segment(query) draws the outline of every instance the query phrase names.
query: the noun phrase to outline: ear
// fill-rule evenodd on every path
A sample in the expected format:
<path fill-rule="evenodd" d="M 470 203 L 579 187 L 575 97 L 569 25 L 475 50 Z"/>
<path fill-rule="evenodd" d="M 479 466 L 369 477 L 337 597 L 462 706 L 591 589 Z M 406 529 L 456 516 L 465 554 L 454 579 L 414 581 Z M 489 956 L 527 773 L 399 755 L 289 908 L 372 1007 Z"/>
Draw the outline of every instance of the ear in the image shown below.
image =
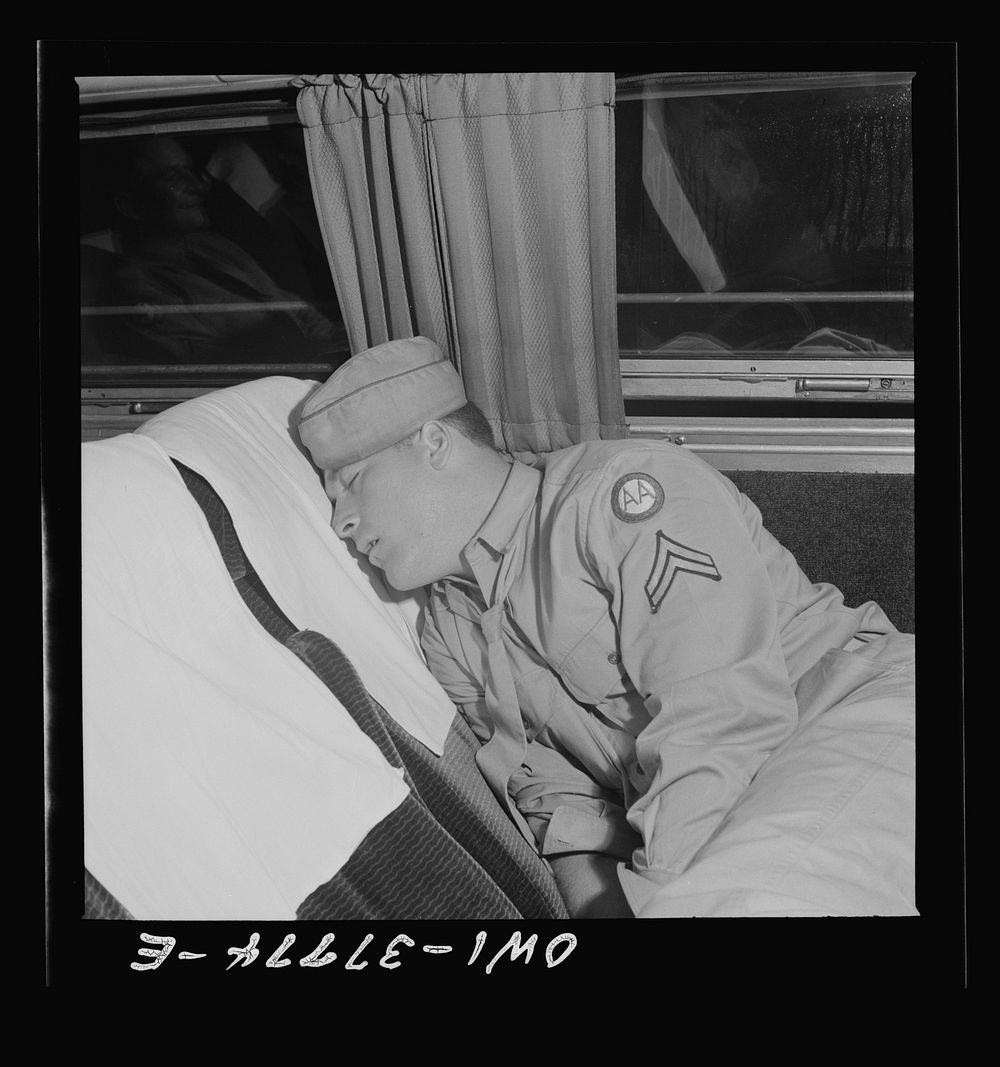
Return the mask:
<path fill-rule="evenodd" d="M 430 421 L 423 425 L 419 433 L 419 441 L 424 450 L 432 469 L 441 470 L 446 466 L 453 451 L 453 442 L 451 430 L 445 425 L 438 421 Z"/>

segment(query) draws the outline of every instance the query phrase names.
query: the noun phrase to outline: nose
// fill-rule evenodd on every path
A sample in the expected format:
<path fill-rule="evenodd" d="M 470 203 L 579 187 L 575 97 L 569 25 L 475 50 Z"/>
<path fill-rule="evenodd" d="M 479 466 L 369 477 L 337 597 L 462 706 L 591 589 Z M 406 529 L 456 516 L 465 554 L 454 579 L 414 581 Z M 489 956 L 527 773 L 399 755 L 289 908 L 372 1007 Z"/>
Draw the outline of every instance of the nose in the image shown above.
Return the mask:
<path fill-rule="evenodd" d="M 332 527 L 336 535 L 341 539 L 353 538 L 357 543 L 357 530 L 359 522 L 359 516 L 334 471 L 327 470 L 323 472 L 323 484 L 327 494 L 334 501 L 334 510 Z"/>
<path fill-rule="evenodd" d="M 358 517 L 346 508 L 342 509 L 339 503 L 335 509 L 333 528 L 337 536 L 344 540 L 351 538 L 357 542 Z"/>
<path fill-rule="evenodd" d="M 356 510 L 343 498 L 335 503 L 332 527 L 336 535 L 343 540 L 351 537 L 357 544 L 358 538 L 357 532 L 360 520 Z"/>

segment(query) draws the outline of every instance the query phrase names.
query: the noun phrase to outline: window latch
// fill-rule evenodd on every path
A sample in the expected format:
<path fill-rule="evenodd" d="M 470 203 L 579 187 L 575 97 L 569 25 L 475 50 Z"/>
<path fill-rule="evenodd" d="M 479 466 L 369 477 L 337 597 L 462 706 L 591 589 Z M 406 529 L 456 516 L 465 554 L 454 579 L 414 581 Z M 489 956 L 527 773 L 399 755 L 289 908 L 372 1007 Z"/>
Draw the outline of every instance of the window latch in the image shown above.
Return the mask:
<path fill-rule="evenodd" d="M 800 378 L 796 380 L 796 392 L 804 394 L 815 392 L 869 392 L 871 385 L 870 378 Z"/>

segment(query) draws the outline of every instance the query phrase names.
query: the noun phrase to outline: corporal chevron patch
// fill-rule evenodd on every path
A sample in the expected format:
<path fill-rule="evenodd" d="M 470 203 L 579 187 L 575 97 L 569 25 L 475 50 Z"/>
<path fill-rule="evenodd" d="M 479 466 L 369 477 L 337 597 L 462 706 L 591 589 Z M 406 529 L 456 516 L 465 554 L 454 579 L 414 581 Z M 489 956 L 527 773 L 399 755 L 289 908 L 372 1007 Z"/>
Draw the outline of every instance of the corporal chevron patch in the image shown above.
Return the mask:
<path fill-rule="evenodd" d="M 653 614 L 657 612 L 677 573 L 686 572 L 702 576 L 714 581 L 721 581 L 722 577 L 713 559 L 708 553 L 683 545 L 670 538 L 661 531 L 657 531 L 656 551 L 652 568 L 644 587 Z"/>

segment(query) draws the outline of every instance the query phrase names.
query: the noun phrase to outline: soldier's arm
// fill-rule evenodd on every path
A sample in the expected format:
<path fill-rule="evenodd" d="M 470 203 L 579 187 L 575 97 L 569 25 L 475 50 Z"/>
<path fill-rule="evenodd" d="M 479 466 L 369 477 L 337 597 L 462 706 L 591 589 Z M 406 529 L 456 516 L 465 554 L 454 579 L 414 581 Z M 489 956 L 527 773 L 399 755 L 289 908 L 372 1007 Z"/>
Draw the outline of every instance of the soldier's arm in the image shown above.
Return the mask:
<path fill-rule="evenodd" d="M 785 669 L 776 604 L 767 571 L 741 518 L 737 499 L 693 461 L 651 453 L 633 485 L 627 501 L 621 495 L 621 472 L 611 471 L 592 502 L 588 523 L 588 552 L 609 594 L 619 636 L 622 665 L 644 701 L 650 720 L 636 740 L 636 755 L 648 786 L 629 812 L 629 822 L 642 835 L 643 845 L 633 856 L 634 870 L 664 883 L 679 875 L 715 830 L 768 755 L 787 736 L 797 719 L 797 706 Z"/>

